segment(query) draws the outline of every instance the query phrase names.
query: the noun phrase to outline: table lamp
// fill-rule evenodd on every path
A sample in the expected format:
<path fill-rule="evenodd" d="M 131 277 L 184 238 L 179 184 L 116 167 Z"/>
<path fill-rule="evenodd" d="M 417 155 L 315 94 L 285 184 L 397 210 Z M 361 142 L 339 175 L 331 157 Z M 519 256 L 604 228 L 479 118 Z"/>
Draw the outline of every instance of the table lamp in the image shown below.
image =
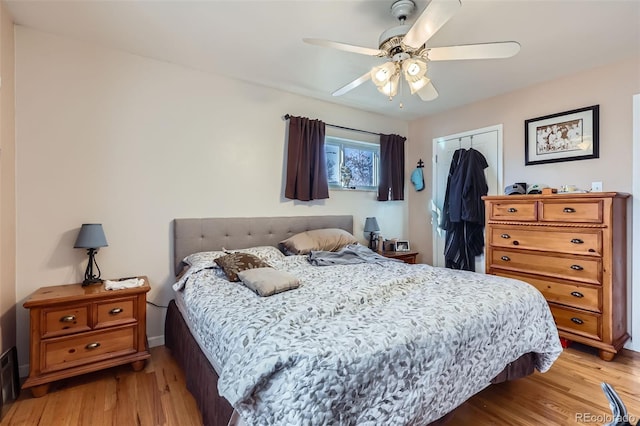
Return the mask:
<path fill-rule="evenodd" d="M 82 285 L 85 286 L 103 282 L 100 278 L 101 273 L 99 268 L 95 259 L 95 255 L 100 247 L 106 247 L 108 246 L 104 232 L 101 224 L 82 224 L 81 228 L 73 248 L 84 248 L 88 249 L 89 260 Z M 94 275 L 93 268 L 94 263 L 97 270 L 98 275 Z"/>
<path fill-rule="evenodd" d="M 369 232 L 369 248 L 374 251 L 376 251 L 377 245 L 377 239 L 376 235 L 380 230 L 379 226 L 375 217 L 367 217 L 365 222 L 364 231 L 365 233 Z"/>

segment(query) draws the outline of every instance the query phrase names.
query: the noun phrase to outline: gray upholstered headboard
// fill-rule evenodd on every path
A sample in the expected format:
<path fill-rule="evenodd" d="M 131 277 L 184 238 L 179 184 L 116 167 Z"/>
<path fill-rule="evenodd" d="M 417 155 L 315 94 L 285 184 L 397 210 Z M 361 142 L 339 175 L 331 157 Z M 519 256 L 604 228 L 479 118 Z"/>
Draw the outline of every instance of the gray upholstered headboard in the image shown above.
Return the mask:
<path fill-rule="evenodd" d="M 174 258 L 175 274 L 181 273 L 181 260 L 188 255 L 196 252 L 220 250 L 223 248 L 234 249 L 268 245 L 277 247 L 279 242 L 293 235 L 307 230 L 327 228 L 338 228 L 353 233 L 353 218 L 350 214 L 339 216 L 304 216 L 282 217 L 228 218 L 187 218 L 174 220 Z"/>

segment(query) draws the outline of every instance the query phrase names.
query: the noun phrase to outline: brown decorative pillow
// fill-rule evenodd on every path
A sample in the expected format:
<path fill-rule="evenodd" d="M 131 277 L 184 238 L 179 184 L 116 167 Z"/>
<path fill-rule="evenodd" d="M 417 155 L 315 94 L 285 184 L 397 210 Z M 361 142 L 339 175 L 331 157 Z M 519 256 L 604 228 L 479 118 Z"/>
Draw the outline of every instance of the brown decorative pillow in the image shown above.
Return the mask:
<path fill-rule="evenodd" d="M 215 263 L 221 267 L 230 281 L 240 281 L 237 274 L 242 271 L 249 269 L 258 268 L 270 267 L 270 265 L 259 258 L 251 254 L 239 252 L 235 253 L 232 253 L 215 259 Z"/>
<path fill-rule="evenodd" d="M 275 268 L 256 268 L 239 272 L 238 276 L 245 286 L 252 290 L 260 296 L 264 297 L 269 296 L 299 287 L 300 283 L 296 277 L 287 272 L 274 269 Z"/>
<path fill-rule="evenodd" d="M 312 251 L 337 251 L 349 244 L 356 244 L 358 241 L 354 236 L 345 230 L 334 228 L 329 228 L 325 229 L 320 229 L 302 232 L 280 242 L 280 245 L 286 253 L 293 254 L 307 254 Z"/>

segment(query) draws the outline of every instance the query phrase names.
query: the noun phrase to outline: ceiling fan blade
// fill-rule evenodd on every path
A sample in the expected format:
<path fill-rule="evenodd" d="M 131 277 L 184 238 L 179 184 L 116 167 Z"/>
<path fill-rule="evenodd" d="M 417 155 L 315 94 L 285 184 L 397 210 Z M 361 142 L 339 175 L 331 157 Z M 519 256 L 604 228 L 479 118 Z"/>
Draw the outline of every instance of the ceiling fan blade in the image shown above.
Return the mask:
<path fill-rule="evenodd" d="M 432 83 L 433 82 L 431 82 L 417 92 L 418 96 L 424 101 L 430 101 L 434 100 L 439 96 L 438 92 Z"/>
<path fill-rule="evenodd" d="M 309 38 L 303 38 L 303 41 L 309 44 L 318 45 L 318 46 L 334 48 L 340 50 L 355 53 L 373 56 L 384 56 L 385 54 L 382 50 L 376 49 L 353 45 L 321 39 Z"/>
<path fill-rule="evenodd" d="M 402 42 L 406 45 L 416 49 L 420 47 L 440 29 L 455 13 L 461 5 L 460 0 L 432 0 L 415 22 L 411 28 L 404 37 Z"/>
<path fill-rule="evenodd" d="M 517 54 L 520 50 L 520 44 L 514 41 L 502 42 L 463 45 L 453 46 L 428 48 L 428 59 L 432 61 L 457 60 L 474 59 L 487 59 L 508 58 Z"/>
<path fill-rule="evenodd" d="M 332 96 L 340 96 L 346 93 L 362 84 L 371 78 L 370 73 L 371 72 L 367 72 L 367 73 L 356 79 L 332 93 Z"/>

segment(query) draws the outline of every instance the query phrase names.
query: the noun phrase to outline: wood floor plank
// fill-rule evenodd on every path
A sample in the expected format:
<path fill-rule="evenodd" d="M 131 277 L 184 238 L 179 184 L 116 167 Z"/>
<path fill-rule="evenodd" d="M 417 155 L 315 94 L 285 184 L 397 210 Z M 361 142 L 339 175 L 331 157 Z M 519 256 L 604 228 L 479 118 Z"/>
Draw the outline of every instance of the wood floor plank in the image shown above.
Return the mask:
<path fill-rule="evenodd" d="M 640 420 L 640 354 L 623 350 L 612 363 L 599 360 L 596 352 L 588 348 L 575 345 L 565 350 L 547 374 L 536 373 L 524 379 L 490 386 L 456 409 L 449 425 L 510 426 L 583 426 L 587 424 L 600 425 L 611 419 L 608 403 L 599 384 L 604 381 L 612 384 L 624 401 L 633 419 Z M 10 426 L 48 426 L 52 425 L 87 426 L 139 425 L 144 426 L 202 426 L 202 420 L 195 401 L 186 388 L 184 376 L 168 349 L 162 346 L 151 349 L 152 357 L 143 370 L 137 373 L 126 365 L 61 381 L 52 385 L 49 393 L 41 398 L 32 398 L 29 392 L 22 392 L 19 399 L 10 408 L 0 424 Z"/>

